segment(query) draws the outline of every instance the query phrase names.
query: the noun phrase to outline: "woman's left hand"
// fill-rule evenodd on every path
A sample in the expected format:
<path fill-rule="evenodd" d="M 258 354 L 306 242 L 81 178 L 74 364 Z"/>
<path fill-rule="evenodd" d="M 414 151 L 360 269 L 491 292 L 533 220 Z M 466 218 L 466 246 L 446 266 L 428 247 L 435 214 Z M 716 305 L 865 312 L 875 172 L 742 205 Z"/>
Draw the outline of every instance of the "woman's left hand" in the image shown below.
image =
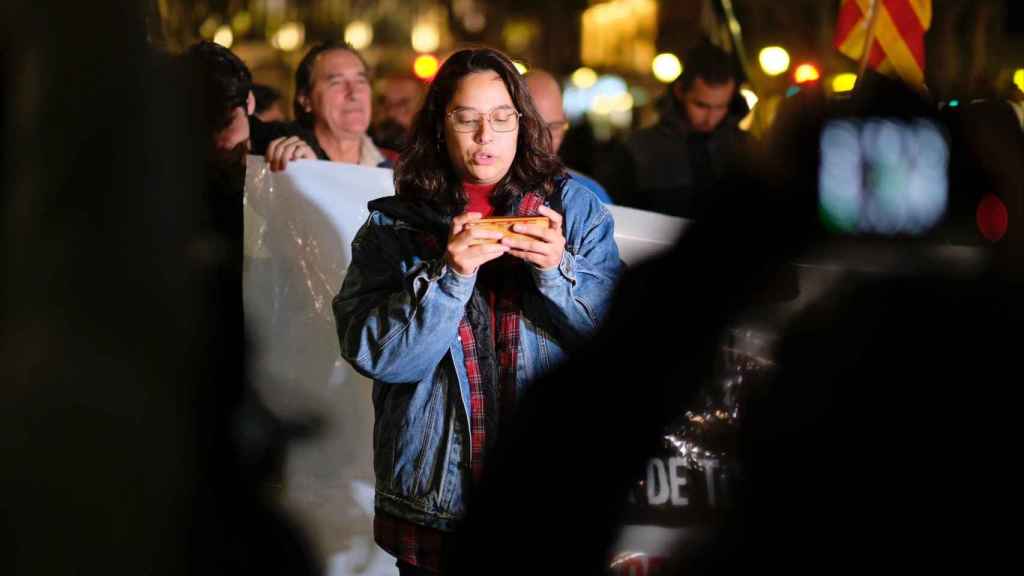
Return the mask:
<path fill-rule="evenodd" d="M 546 228 L 522 224 L 518 224 L 513 227 L 514 232 L 528 236 L 533 239 L 503 238 L 500 242 L 510 248 L 509 254 L 527 261 L 542 270 L 549 270 L 558 266 L 562 258 L 566 241 L 562 231 L 563 216 L 546 206 L 542 206 L 538 209 L 540 214 L 549 218 L 551 224 Z"/>

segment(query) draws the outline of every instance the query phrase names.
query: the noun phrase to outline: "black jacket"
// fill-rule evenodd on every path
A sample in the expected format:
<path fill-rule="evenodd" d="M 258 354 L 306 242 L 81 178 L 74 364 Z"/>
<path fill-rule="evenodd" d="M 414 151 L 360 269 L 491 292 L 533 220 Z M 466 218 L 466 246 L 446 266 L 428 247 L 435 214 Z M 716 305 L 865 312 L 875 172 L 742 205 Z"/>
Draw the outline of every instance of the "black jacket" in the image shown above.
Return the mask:
<path fill-rule="evenodd" d="M 750 109 L 738 92 L 734 97 L 728 114 L 716 130 L 709 134 L 696 133 L 689 129 L 684 112 L 670 93 L 663 100 L 661 118 L 657 124 L 637 131 L 625 142 L 609 166 L 614 173 L 609 175 L 610 189 L 618 201 L 629 206 L 686 218 L 695 218 L 705 211 L 709 198 L 708 191 L 750 147 L 751 137 L 738 128 L 738 123 Z"/>

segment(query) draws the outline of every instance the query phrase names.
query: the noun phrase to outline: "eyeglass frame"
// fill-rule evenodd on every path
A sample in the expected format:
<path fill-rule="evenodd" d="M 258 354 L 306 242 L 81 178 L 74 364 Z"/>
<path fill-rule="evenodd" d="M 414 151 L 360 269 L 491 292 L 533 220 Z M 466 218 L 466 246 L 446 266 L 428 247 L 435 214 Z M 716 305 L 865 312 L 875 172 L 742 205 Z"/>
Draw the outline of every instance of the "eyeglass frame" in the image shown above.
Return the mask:
<path fill-rule="evenodd" d="M 478 115 L 477 122 L 485 118 L 492 131 L 499 133 L 510 133 L 515 131 L 519 126 L 523 114 L 510 105 L 502 105 L 485 112 L 466 107 L 455 108 L 445 115 L 446 119 L 451 120 L 454 114 L 461 111 L 475 111 Z M 514 114 L 516 118 L 516 123 L 514 128 L 509 130 L 499 130 L 495 128 L 492 117 L 493 113 L 503 109 L 511 110 Z M 474 133 L 482 127 L 482 123 L 478 125 L 475 129 L 466 131 L 459 131 L 453 119 L 452 128 L 456 133 L 470 134 Z"/>
<path fill-rule="evenodd" d="M 553 133 L 557 131 L 562 132 L 566 132 L 570 129 L 571 125 L 570 120 L 562 120 L 560 121 L 549 122 L 545 124 L 545 126 L 549 132 Z"/>

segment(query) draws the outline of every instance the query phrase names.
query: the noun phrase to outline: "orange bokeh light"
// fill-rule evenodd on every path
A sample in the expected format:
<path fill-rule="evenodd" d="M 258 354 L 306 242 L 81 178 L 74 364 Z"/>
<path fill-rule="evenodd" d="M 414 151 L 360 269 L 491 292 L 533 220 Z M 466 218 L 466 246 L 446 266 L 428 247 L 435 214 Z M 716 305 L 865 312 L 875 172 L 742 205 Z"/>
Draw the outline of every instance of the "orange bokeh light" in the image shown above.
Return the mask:
<path fill-rule="evenodd" d="M 413 67 L 415 75 L 419 78 L 425 80 L 432 79 L 439 69 L 439 61 L 435 56 L 428 54 L 424 54 L 419 56 L 415 59 Z"/>
<path fill-rule="evenodd" d="M 817 67 L 809 63 L 804 63 L 797 67 L 794 72 L 794 80 L 797 84 L 801 84 L 816 81 L 820 79 L 820 73 Z"/>

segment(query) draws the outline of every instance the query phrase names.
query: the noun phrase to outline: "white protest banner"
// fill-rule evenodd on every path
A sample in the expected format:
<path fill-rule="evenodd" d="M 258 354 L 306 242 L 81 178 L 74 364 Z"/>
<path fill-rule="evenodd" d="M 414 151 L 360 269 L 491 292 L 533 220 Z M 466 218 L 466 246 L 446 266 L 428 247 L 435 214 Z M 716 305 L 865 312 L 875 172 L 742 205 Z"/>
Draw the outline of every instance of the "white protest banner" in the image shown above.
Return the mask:
<path fill-rule="evenodd" d="M 350 242 L 368 216 L 367 202 L 393 193 L 392 170 L 320 161 L 293 161 L 284 172 L 271 173 L 262 158 L 248 157 L 245 190 L 245 265 L 243 288 L 248 335 L 252 343 L 252 380 L 270 409 L 283 418 L 318 418 L 323 424 L 312 439 L 289 446 L 285 467 L 283 501 L 324 556 L 330 575 L 346 574 L 396 575 L 394 559 L 373 544 L 372 406 L 370 381 L 355 373 L 341 357 L 330 303 L 339 290 L 351 257 Z"/>

